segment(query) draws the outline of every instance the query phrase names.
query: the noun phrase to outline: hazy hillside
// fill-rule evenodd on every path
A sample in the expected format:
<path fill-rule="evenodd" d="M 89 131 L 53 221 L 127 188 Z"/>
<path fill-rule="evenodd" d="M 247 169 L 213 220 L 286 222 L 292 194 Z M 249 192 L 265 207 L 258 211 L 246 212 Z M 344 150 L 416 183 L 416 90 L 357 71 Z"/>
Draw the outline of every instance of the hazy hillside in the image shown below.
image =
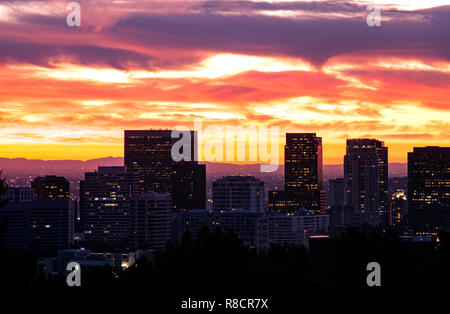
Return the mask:
<path fill-rule="evenodd" d="M 94 159 L 85 161 L 75 160 L 32 160 L 21 158 L 10 159 L 6 158 L 0 158 L 0 170 L 2 169 L 7 176 L 12 176 L 27 175 L 33 176 L 49 174 L 61 175 L 65 175 L 77 177 L 81 176 L 86 172 L 96 170 L 98 166 L 118 166 L 123 165 L 123 157 L 105 157 L 107 158 Z M 220 163 L 214 163 L 206 162 L 207 168 L 207 173 L 213 177 L 227 175 L 255 175 L 259 177 L 266 175 L 260 173 L 260 168 L 259 164 L 243 165 Z M 331 178 L 343 176 L 343 165 L 324 165 L 323 175 L 325 180 Z M 390 177 L 402 177 L 407 175 L 407 165 L 402 163 L 391 163 L 389 166 Z M 280 165 L 278 170 L 274 173 L 266 174 L 272 176 L 282 175 L 284 172 L 284 165 Z"/>

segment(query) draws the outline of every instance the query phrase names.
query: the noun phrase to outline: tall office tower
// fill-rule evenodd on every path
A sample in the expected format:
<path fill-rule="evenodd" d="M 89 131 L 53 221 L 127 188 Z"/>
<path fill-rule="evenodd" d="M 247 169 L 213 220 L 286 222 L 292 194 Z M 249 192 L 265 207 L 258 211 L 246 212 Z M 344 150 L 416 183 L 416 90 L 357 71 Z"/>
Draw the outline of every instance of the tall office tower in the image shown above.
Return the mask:
<path fill-rule="evenodd" d="M 125 167 L 99 167 L 97 172 L 85 172 L 85 180 L 81 183 L 83 196 L 80 199 L 80 203 L 85 236 L 85 239 L 92 244 L 105 241 L 111 245 L 115 246 L 128 244 L 130 229 L 130 200 L 139 194 L 140 188 L 139 181 L 137 173 L 127 171 Z"/>
<path fill-rule="evenodd" d="M 300 206 L 315 214 L 325 213 L 325 206 L 323 194 L 322 169 L 322 137 L 317 137 L 315 133 L 286 133 L 285 158 L 285 195 L 290 199 L 294 199 L 298 201 Z"/>
<path fill-rule="evenodd" d="M 450 229 L 450 147 L 431 147 L 417 148 L 415 147 L 413 151 L 408 153 L 408 210 L 410 221 L 410 225 L 415 233 L 422 234 L 436 234 L 440 229 Z"/>
<path fill-rule="evenodd" d="M 359 220 L 360 224 L 378 225 L 379 224 L 387 224 L 388 214 L 388 148 L 384 146 L 384 143 L 375 139 L 347 139 L 346 154 L 344 157 L 344 204 L 353 206 L 354 210 L 359 216 Z"/>
<path fill-rule="evenodd" d="M 171 207 L 171 200 L 169 194 L 151 193 L 147 193 L 131 199 L 130 240 L 130 247 L 137 249 L 143 249 L 164 250 L 166 243 L 170 240 L 172 233 L 172 221 L 171 216 L 172 212 Z"/>
<path fill-rule="evenodd" d="M 21 248 L 31 247 L 39 250 L 42 252 L 48 252 L 48 250 L 54 250 L 67 248 L 73 241 L 73 213 L 74 209 L 73 202 L 68 200 L 36 200 L 36 195 L 33 189 L 25 188 L 11 188 L 7 190 L 7 197 L 10 199 L 7 205 L 0 209 L 0 223 L 6 223 L 7 227 L 3 235 L 3 241 L 2 245 L 6 247 Z"/>
<path fill-rule="evenodd" d="M 392 198 L 390 203 L 389 218 L 389 225 L 393 227 L 402 227 L 406 226 L 407 220 L 408 208 L 407 203 L 407 199 L 404 190 L 398 189 L 392 194 Z"/>
<path fill-rule="evenodd" d="M 344 206 L 344 178 L 338 178 L 329 180 L 329 199 L 328 197 L 329 205 L 328 213 L 330 216 L 330 224 L 332 227 L 343 226 L 348 226 L 354 224 L 358 224 L 358 222 L 355 218 L 353 207 L 348 205 Z"/>
<path fill-rule="evenodd" d="M 226 211 L 243 210 L 255 212 L 265 212 L 264 204 L 265 198 L 264 182 L 251 176 L 227 176 L 213 182 L 212 188 L 213 198 L 213 209 L 221 211 Z"/>
<path fill-rule="evenodd" d="M 338 179 L 333 179 L 329 180 L 329 203 L 330 207 L 337 206 L 343 206 L 344 204 L 344 178 L 336 178 Z"/>
<path fill-rule="evenodd" d="M 31 186 L 36 192 L 38 199 L 63 200 L 68 200 L 70 197 L 70 186 L 69 182 L 66 178 L 62 177 L 52 176 L 47 176 L 43 177 L 38 177 L 33 180 Z"/>
<path fill-rule="evenodd" d="M 61 199 L 59 200 L 39 200 L 25 203 L 28 208 L 28 216 L 29 230 L 28 234 L 30 246 L 38 247 L 41 250 L 55 250 L 68 248 L 73 243 L 74 225 L 74 201 Z"/>
<path fill-rule="evenodd" d="M 178 138 L 172 139 L 172 130 L 125 130 L 125 154 L 124 163 L 128 170 L 138 172 L 143 183 L 145 193 L 149 192 L 164 193 L 171 193 L 172 185 L 173 164 L 175 164 L 172 158 L 171 152 L 173 144 L 178 141 Z M 195 152 L 194 147 L 196 132 L 191 132 L 191 160 L 195 162 Z"/>
<path fill-rule="evenodd" d="M 197 142 L 197 132 L 190 130 L 190 152 L 182 152 L 189 156 L 191 160 L 189 161 L 184 160 L 176 162 L 172 159 L 171 151 L 173 144 L 177 142 L 180 138 L 171 138 L 172 130 L 153 130 L 131 131 L 126 130 L 125 133 L 125 165 L 129 170 L 139 173 L 140 180 L 143 184 L 143 192 L 167 193 L 171 194 L 172 201 L 177 209 L 204 208 L 206 183 L 205 166 L 198 164 L 195 146 Z"/>
<path fill-rule="evenodd" d="M 0 243 L 0 246 L 19 248 L 24 248 L 28 243 L 28 232 L 29 226 L 27 216 L 28 218 L 28 212 L 23 203 L 26 202 L 31 202 L 37 200 L 37 196 L 34 189 L 22 187 L 20 188 L 8 188 L 5 194 L 1 196 L 1 199 L 7 198 L 8 202 L 5 207 L 0 208 L 0 222 L 7 224 L 7 228 L 4 230 L 3 239 L 3 243 Z"/>
<path fill-rule="evenodd" d="M 206 203 L 206 165 L 200 165 L 196 162 L 192 162 L 188 163 L 178 163 L 173 166 L 173 170 L 172 185 L 173 185 L 172 192 L 173 204 L 176 209 L 205 209 Z"/>
<path fill-rule="evenodd" d="M 143 131 L 125 130 L 124 159 L 124 163 L 128 170 L 137 172 L 145 193 L 150 192 L 165 193 L 169 193 L 171 189 L 172 161 L 171 150 L 174 141 L 171 137 L 171 130 L 155 130 Z"/>

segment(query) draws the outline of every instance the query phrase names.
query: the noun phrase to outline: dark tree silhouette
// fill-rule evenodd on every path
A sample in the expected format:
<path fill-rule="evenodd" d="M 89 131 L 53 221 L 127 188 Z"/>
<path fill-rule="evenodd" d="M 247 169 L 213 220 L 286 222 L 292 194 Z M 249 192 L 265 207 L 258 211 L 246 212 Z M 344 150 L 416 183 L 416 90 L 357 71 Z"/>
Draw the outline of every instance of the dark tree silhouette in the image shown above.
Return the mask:
<path fill-rule="evenodd" d="M 8 198 L 6 196 L 6 191 L 8 187 L 7 183 L 6 182 L 6 178 L 2 177 L 2 171 L 0 171 L 0 208 L 4 207 L 8 202 Z M 1 222 L 0 225 L 0 246 L 3 242 L 3 238 L 4 232 L 6 228 L 6 224 L 5 222 Z"/>
<path fill-rule="evenodd" d="M 6 178 L 2 177 L 2 171 L 0 171 L 0 208 L 6 205 L 8 201 L 8 199 L 3 195 L 5 194 L 8 187 L 8 186 L 6 182 Z"/>

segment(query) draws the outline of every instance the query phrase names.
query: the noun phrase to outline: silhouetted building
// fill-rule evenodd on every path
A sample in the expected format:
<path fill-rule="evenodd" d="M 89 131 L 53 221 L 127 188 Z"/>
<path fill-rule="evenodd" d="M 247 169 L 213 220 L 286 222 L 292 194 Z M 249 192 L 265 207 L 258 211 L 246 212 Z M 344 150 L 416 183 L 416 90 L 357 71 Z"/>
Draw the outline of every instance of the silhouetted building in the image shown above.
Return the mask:
<path fill-rule="evenodd" d="M 8 188 L 6 192 L 6 198 L 8 198 L 10 204 L 11 203 L 17 203 L 30 201 L 37 200 L 37 195 L 34 189 L 26 187 L 18 187 L 16 188 Z"/>
<path fill-rule="evenodd" d="M 212 186 L 213 198 L 213 207 L 215 210 L 226 211 L 230 211 L 241 210 L 257 212 L 265 212 L 265 197 L 264 182 L 251 176 L 227 176 L 213 182 Z"/>
<path fill-rule="evenodd" d="M 296 213 L 300 208 L 301 210 L 301 205 L 299 201 L 293 195 L 289 195 L 286 191 L 275 190 L 273 191 L 269 191 L 268 204 L 268 211 L 272 213 Z"/>
<path fill-rule="evenodd" d="M 329 198 L 330 206 L 343 206 L 344 204 L 344 178 L 336 178 L 338 179 L 333 179 L 329 180 Z"/>
<path fill-rule="evenodd" d="M 413 151 L 408 153 L 408 210 L 410 221 L 410 225 L 416 234 L 434 234 L 443 229 L 450 230 L 450 147 L 429 147 L 419 148 L 415 147 Z"/>
<path fill-rule="evenodd" d="M 315 133 L 286 133 L 285 158 L 285 196 L 289 199 L 293 199 L 299 202 L 299 207 L 303 207 L 316 214 L 325 213 L 325 202 L 323 190 L 322 173 L 322 137 L 317 137 Z"/>
<path fill-rule="evenodd" d="M 46 176 L 44 177 L 37 177 L 32 181 L 31 186 L 35 191 L 38 199 L 59 200 L 68 200 L 70 197 L 70 184 L 68 180 L 64 177 L 50 176 Z"/>
<path fill-rule="evenodd" d="M 248 211 L 226 211 L 226 212 L 202 210 L 192 210 L 181 212 L 174 215 L 174 221 L 173 236 L 176 243 L 180 243 L 184 232 L 188 229 L 195 240 L 199 232 L 204 225 L 212 231 L 216 228 L 220 228 L 224 231 L 234 231 L 242 241 L 245 246 L 251 248 L 258 250 L 264 250 L 268 248 L 268 223 L 267 216 L 263 213 Z"/>
<path fill-rule="evenodd" d="M 152 192 L 159 193 L 166 193 L 170 194 L 174 206 L 178 209 L 205 208 L 206 196 L 206 171 L 204 165 L 198 165 L 195 146 L 197 142 L 197 132 L 193 131 L 186 131 L 190 136 L 190 146 L 184 148 L 190 149 L 190 152 L 180 152 L 189 157 L 190 160 L 174 161 L 172 158 L 172 145 L 177 142 L 180 138 L 172 138 L 172 130 L 125 130 L 125 154 L 124 163 L 128 170 L 137 172 L 139 175 L 139 179 L 142 184 L 144 193 Z"/>
<path fill-rule="evenodd" d="M 388 148 L 384 146 L 384 143 L 375 139 L 347 139 L 346 154 L 344 158 L 344 187 L 345 191 L 344 196 L 344 203 L 353 207 L 355 211 L 359 216 L 360 224 L 378 225 L 379 224 L 387 224 L 388 214 Z"/>
<path fill-rule="evenodd" d="M 345 226 L 356 226 L 360 224 L 359 217 L 359 212 L 356 211 L 352 205 L 338 205 L 330 207 L 328 213 L 330 217 L 330 224 L 332 227 Z"/>
<path fill-rule="evenodd" d="M 138 176 L 136 172 L 127 171 L 125 167 L 99 167 L 98 171 L 85 173 L 85 180 L 81 183 L 82 191 L 81 189 L 80 208 L 86 241 L 91 243 L 104 241 L 112 245 L 128 245 L 130 230 L 130 200 L 139 194 L 140 188 Z"/>
<path fill-rule="evenodd" d="M 188 210 L 191 209 L 205 209 L 206 203 L 206 165 L 200 165 L 196 162 L 191 162 L 189 163 L 178 163 L 173 166 L 173 184 L 172 193 L 173 205 L 177 210 L 184 209 Z"/>
<path fill-rule="evenodd" d="M 168 130 L 125 130 L 125 147 L 124 163 L 129 171 L 138 172 L 140 181 L 143 185 L 144 192 L 170 193 L 171 189 L 172 163 L 171 149 L 173 144 L 176 140 L 171 138 L 172 131 Z"/>
<path fill-rule="evenodd" d="M 170 239 L 172 235 L 171 229 L 172 225 L 171 214 L 172 214 L 171 205 L 171 200 L 169 194 L 147 193 L 137 197 L 133 198 L 131 202 L 130 239 L 130 247 L 137 249 L 143 249 L 164 250 L 166 244 Z"/>
<path fill-rule="evenodd" d="M 393 193 L 390 204 L 389 217 L 389 224 L 391 227 L 402 228 L 406 226 L 407 222 L 408 208 L 407 204 L 407 200 L 404 190 L 399 189 Z"/>
<path fill-rule="evenodd" d="M 293 245 L 302 245 L 307 246 L 309 237 L 313 235 L 317 235 L 319 234 L 323 235 L 328 233 L 329 223 L 329 215 L 304 215 L 282 214 L 269 214 L 268 218 L 269 232 L 269 243 L 282 245 L 286 244 Z"/>
<path fill-rule="evenodd" d="M 20 249 L 29 248 L 33 248 L 43 252 L 66 248 L 73 242 L 73 219 L 74 211 L 73 202 L 68 200 L 29 200 L 23 201 L 10 202 L 0 210 L 0 222 L 6 222 L 6 229 L 3 235 L 3 246 Z"/>

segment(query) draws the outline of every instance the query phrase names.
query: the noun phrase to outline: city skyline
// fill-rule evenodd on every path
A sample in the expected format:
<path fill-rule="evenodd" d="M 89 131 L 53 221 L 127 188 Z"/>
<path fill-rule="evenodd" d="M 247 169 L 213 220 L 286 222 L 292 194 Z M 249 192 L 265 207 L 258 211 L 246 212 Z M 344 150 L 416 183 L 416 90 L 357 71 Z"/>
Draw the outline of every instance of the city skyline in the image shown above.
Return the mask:
<path fill-rule="evenodd" d="M 203 119 L 205 125 L 229 126 L 279 126 L 281 134 L 297 132 L 315 132 L 323 138 L 324 164 L 341 164 L 347 138 L 378 138 L 390 148 L 389 162 L 406 162 L 408 153 L 415 146 L 450 146 L 449 79 L 450 70 L 447 14 L 450 8 L 445 1 L 377 1 L 381 6 L 382 27 L 369 27 L 366 23 L 367 1 L 350 1 L 346 3 L 269 1 L 238 2 L 232 1 L 123 1 L 112 4 L 105 1 L 81 1 L 81 27 L 70 27 L 66 24 L 67 2 L 56 1 L 8 1 L 0 4 L 0 66 L 4 74 L 0 79 L 0 132 L 0 157 L 59 160 L 73 158 L 83 160 L 111 156 L 123 156 L 122 129 L 171 129 L 178 125 L 185 125 L 191 129 L 195 118 Z M 280 135 L 280 153 L 285 143 Z"/>
<path fill-rule="evenodd" d="M 0 277 L 7 288 L 3 298 L 14 305 L 44 300 L 48 309 L 67 299 L 71 305 L 91 301 L 103 308 L 140 305 L 162 313 L 187 312 L 260 312 L 289 313 L 311 308 L 324 311 L 323 304 L 348 311 L 359 307 L 353 300 L 387 310 L 392 299 L 406 312 L 418 302 L 430 309 L 449 294 L 450 254 L 450 0 L 4 0 L 0 2 L 0 226 Z"/>

